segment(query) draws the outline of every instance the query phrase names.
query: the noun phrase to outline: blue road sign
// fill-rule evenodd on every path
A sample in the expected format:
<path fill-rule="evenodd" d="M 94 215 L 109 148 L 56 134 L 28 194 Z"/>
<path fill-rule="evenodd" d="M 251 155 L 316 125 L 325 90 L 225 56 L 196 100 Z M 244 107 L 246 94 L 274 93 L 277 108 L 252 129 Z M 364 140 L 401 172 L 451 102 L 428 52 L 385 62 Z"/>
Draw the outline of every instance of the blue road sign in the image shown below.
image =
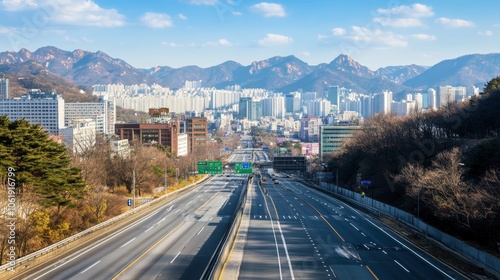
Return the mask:
<path fill-rule="evenodd" d="M 249 162 L 242 162 L 242 168 L 246 169 L 249 168 Z"/>
<path fill-rule="evenodd" d="M 132 199 L 128 199 L 127 201 L 127 205 L 130 206 L 132 206 Z"/>
<path fill-rule="evenodd" d="M 367 186 L 371 185 L 371 181 L 369 180 L 363 180 L 362 182 L 361 180 L 361 185 L 366 186 Z"/>

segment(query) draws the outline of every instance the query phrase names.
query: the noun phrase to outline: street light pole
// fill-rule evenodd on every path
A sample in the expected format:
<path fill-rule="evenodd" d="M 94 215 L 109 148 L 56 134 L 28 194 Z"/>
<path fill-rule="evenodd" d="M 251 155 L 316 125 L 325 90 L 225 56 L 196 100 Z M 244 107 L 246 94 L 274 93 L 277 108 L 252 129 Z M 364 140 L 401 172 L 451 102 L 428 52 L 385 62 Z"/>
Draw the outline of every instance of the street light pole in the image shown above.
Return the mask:
<path fill-rule="evenodd" d="M 419 220 L 420 205 L 420 193 L 421 189 L 420 188 L 417 194 L 417 217 Z"/>
<path fill-rule="evenodd" d="M 165 178 L 164 187 L 164 191 L 168 190 L 167 189 L 167 168 L 165 168 Z"/>
<path fill-rule="evenodd" d="M 133 196 L 133 208 L 135 208 L 136 202 L 136 195 L 135 191 L 136 179 L 136 170 L 135 165 L 134 163 L 133 174 L 132 188 Z"/>

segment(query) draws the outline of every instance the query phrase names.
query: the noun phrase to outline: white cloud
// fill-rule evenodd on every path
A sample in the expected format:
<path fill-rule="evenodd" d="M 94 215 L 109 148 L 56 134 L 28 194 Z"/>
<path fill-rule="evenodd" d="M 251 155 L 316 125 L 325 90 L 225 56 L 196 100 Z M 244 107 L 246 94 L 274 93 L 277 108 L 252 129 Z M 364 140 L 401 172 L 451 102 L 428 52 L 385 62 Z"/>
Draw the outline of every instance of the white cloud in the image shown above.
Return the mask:
<path fill-rule="evenodd" d="M 389 9 L 377 9 L 377 13 L 382 16 L 373 18 L 373 22 L 378 23 L 383 26 L 400 27 L 409 27 L 422 26 L 423 24 L 420 18 L 430 17 L 434 15 L 432 7 L 416 3 L 410 6 L 403 5 L 394 7 Z"/>
<path fill-rule="evenodd" d="M 285 17 L 286 15 L 285 11 L 282 5 L 273 3 L 263 2 L 262 3 L 256 4 L 252 6 L 251 5 L 251 10 L 264 16 L 265 17 Z"/>
<path fill-rule="evenodd" d="M 403 17 L 410 17 L 414 18 L 429 17 L 435 15 L 432 11 L 432 7 L 417 3 L 410 6 L 406 6 L 404 5 L 398 6 L 388 9 L 377 9 L 377 12 L 382 15 L 394 16 Z"/>
<path fill-rule="evenodd" d="M 221 46 L 232 46 L 232 43 L 230 42 L 226 39 L 219 39 L 218 42 Z"/>
<path fill-rule="evenodd" d="M 178 15 L 179 19 L 183 20 L 187 20 L 188 18 L 188 17 L 181 13 L 179 14 Z"/>
<path fill-rule="evenodd" d="M 422 26 L 423 24 L 420 19 L 416 18 L 374 18 L 373 21 L 383 26 L 400 27 L 411 27 Z"/>
<path fill-rule="evenodd" d="M 342 28 L 333 28 L 332 30 L 332 34 L 335 36 L 342 36 L 346 34 L 346 30 Z"/>
<path fill-rule="evenodd" d="M 259 46 L 267 47 L 287 45 L 293 42 L 292 38 L 284 35 L 276 34 L 266 34 L 268 35 L 264 38 L 259 40 L 258 42 Z"/>
<path fill-rule="evenodd" d="M 488 36 L 493 36 L 493 32 L 490 30 L 486 30 L 483 32 L 478 32 L 479 35 L 487 36 L 490 37 Z"/>
<path fill-rule="evenodd" d="M 165 14 L 155 13 L 149 12 L 144 14 L 141 18 L 141 22 L 145 25 L 152 28 L 159 28 L 170 27 L 174 24 L 173 23 L 169 15 Z"/>
<path fill-rule="evenodd" d="M 306 57 L 310 57 L 311 55 L 311 53 L 306 51 L 303 51 L 301 54 Z"/>
<path fill-rule="evenodd" d="M 2 0 L 1 3 L 4 10 L 9 11 L 16 11 L 30 9 L 34 9 L 38 8 L 38 1 L 36 0 Z"/>
<path fill-rule="evenodd" d="M 182 44 L 178 44 L 173 42 L 161 42 L 161 45 L 171 47 L 180 47 L 184 46 Z"/>
<path fill-rule="evenodd" d="M 219 46 L 229 47 L 233 45 L 231 42 L 226 39 L 222 38 L 215 42 L 208 42 L 203 44 L 202 46 L 214 47 Z"/>
<path fill-rule="evenodd" d="M 378 29 L 372 30 L 362 27 L 352 26 L 352 32 L 345 37 L 357 43 L 367 44 L 371 44 L 375 47 L 383 46 L 396 47 L 406 47 L 408 44 L 406 40 L 402 36 L 389 32 L 382 31 Z"/>
<path fill-rule="evenodd" d="M 210 6 L 214 5 L 219 1 L 217 0 L 187 0 L 188 3 L 194 5 L 205 5 Z"/>
<path fill-rule="evenodd" d="M 45 12 L 48 20 L 64 24 L 90 26 L 109 27 L 124 26 L 124 16 L 114 9 L 106 9 L 102 8 L 91 0 L 59 0 L 55 1 L 49 0 L 40 0 L 38 4 L 41 8 L 41 10 Z"/>
<path fill-rule="evenodd" d="M 473 22 L 461 19 L 453 19 L 442 17 L 437 20 L 437 21 L 442 24 L 448 27 L 458 28 L 459 27 L 474 27 L 474 23 Z"/>
<path fill-rule="evenodd" d="M 19 31 L 14 28 L 11 28 L 3 26 L 0 26 L 0 34 L 9 34 L 16 33 Z"/>
<path fill-rule="evenodd" d="M 432 41 L 436 39 L 436 36 L 434 35 L 419 33 L 421 34 L 413 34 L 412 37 L 419 40 L 426 41 Z"/>

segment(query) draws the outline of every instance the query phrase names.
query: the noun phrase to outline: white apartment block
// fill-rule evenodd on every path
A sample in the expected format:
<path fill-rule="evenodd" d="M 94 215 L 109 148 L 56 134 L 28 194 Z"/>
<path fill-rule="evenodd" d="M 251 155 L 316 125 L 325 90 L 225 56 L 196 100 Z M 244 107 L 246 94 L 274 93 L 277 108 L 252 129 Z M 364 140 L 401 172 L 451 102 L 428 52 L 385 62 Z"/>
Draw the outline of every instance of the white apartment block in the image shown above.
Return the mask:
<path fill-rule="evenodd" d="M 96 141 L 96 125 L 93 119 L 75 119 L 70 125 L 70 127 L 66 127 L 60 130 L 61 135 L 64 140 L 65 145 L 75 154 L 80 154 L 90 149 L 95 145 Z"/>
<path fill-rule="evenodd" d="M 177 156 L 187 156 L 188 154 L 188 135 L 185 133 L 179 133 L 178 136 L 178 143 L 177 152 Z"/>
<path fill-rule="evenodd" d="M 116 122 L 116 106 L 114 100 L 109 100 L 104 96 L 99 96 L 99 102 L 89 102 L 67 103 L 65 105 L 65 118 L 64 122 L 66 126 L 71 126 L 71 124 L 74 120 L 83 119 L 87 119 L 89 118 L 94 120 L 97 132 L 106 135 L 112 135 L 115 131 L 114 127 Z"/>
<path fill-rule="evenodd" d="M 115 157 L 115 156 L 123 158 L 128 158 L 130 155 L 130 148 L 129 141 L 126 139 L 123 139 L 119 140 L 110 140 L 109 144 L 110 144 L 111 153 L 111 157 Z"/>
<path fill-rule="evenodd" d="M 444 106 L 449 103 L 454 103 L 465 99 L 467 95 L 467 91 L 466 87 L 458 86 L 460 87 L 455 87 L 447 85 L 448 86 L 439 86 L 437 90 L 437 99 L 438 107 L 440 107 Z"/>
<path fill-rule="evenodd" d="M 0 100 L 0 115 L 7 115 L 10 120 L 16 120 L 24 118 L 29 122 L 35 124 L 39 124 L 52 135 L 59 135 L 60 129 L 64 128 L 64 100 L 61 96 L 54 93 L 44 93 L 39 90 L 31 90 L 29 94 L 23 94 L 21 98 Z"/>

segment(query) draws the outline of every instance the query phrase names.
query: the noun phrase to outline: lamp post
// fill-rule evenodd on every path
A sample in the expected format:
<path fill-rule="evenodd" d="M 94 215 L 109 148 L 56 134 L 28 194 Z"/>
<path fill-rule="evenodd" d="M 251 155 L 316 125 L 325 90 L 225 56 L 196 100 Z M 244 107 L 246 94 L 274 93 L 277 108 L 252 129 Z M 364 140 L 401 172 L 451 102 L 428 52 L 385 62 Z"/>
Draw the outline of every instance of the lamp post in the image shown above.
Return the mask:
<path fill-rule="evenodd" d="M 133 208 L 135 208 L 136 202 L 136 195 L 135 191 L 136 179 L 136 167 L 134 163 L 133 174 L 132 186 L 133 198 Z"/>
<path fill-rule="evenodd" d="M 167 189 L 167 168 L 165 168 L 165 174 L 164 178 L 165 176 L 164 180 L 165 178 L 164 187 L 164 191 L 168 190 Z"/>

